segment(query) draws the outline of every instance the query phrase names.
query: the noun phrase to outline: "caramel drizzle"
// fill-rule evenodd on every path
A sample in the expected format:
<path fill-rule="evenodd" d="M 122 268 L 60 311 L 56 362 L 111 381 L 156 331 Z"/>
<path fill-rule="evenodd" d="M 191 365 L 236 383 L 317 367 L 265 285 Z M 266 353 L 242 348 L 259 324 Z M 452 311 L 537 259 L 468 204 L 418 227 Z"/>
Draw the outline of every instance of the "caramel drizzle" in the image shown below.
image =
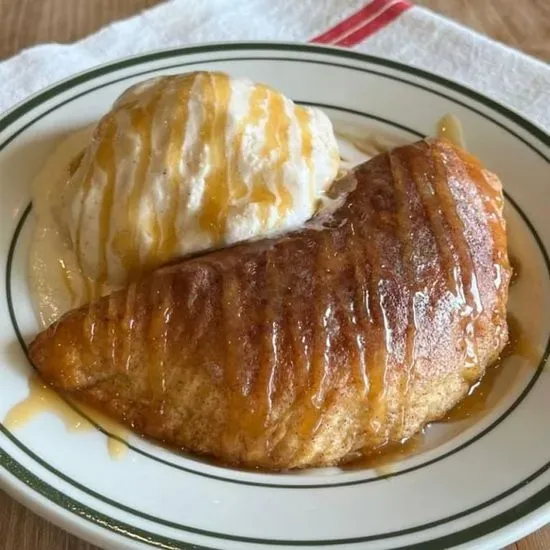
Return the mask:
<path fill-rule="evenodd" d="M 425 165 L 423 160 L 421 165 L 415 165 L 414 169 L 417 177 L 413 178 L 414 183 L 430 225 L 438 249 L 440 261 L 440 268 L 442 273 L 446 278 L 447 286 L 454 295 L 463 296 L 462 281 L 455 277 L 455 261 L 452 245 L 447 238 L 448 234 L 444 218 L 431 181 L 428 175 L 429 166 Z"/>
<path fill-rule="evenodd" d="M 123 333 L 121 341 L 122 343 L 121 347 L 122 363 L 127 374 L 129 373 L 132 360 L 132 345 L 134 338 L 134 334 L 133 334 L 136 321 L 136 295 L 137 287 L 136 283 L 130 283 L 126 296 L 124 316 L 122 320 Z"/>
<path fill-rule="evenodd" d="M 372 323 L 372 319 L 368 303 L 369 299 L 369 291 L 367 287 L 367 282 L 365 274 L 365 258 L 367 257 L 362 246 L 358 246 L 361 241 L 357 238 L 356 226 L 350 218 L 349 227 L 349 242 L 348 253 L 352 259 L 354 283 L 354 297 L 352 301 L 352 309 L 353 323 L 355 327 L 354 336 L 355 344 L 357 348 L 357 363 L 356 386 L 358 390 L 364 397 L 368 397 L 370 386 L 369 374 L 367 368 L 367 354 L 368 346 L 366 336 L 369 330 L 368 325 Z"/>
<path fill-rule="evenodd" d="M 504 221 L 501 215 L 503 205 L 503 201 L 500 193 L 489 183 L 487 173 L 476 158 L 464 151 L 456 150 L 456 154 L 463 161 L 467 176 L 478 185 L 482 189 L 479 195 L 485 214 L 485 218 L 491 230 L 490 233 L 493 240 L 493 260 L 495 271 L 494 280 L 497 290 L 501 289 L 503 280 L 506 280 L 506 274 L 510 269 L 510 263 L 508 257 L 506 243 L 497 241 L 499 235 L 503 235 L 499 239 L 505 239 Z"/>
<path fill-rule="evenodd" d="M 477 279 L 474 266 L 469 247 L 465 235 L 465 228 L 458 212 L 458 207 L 450 189 L 446 167 L 441 156 L 446 152 L 431 150 L 432 161 L 435 169 L 434 188 L 443 210 L 444 215 L 450 228 L 450 238 L 458 256 L 458 261 L 455 265 L 455 278 L 460 278 L 462 292 L 460 298 L 463 304 L 462 313 L 464 320 L 464 341 L 466 345 L 466 363 L 467 369 L 463 374 L 468 380 L 473 381 L 479 377 L 479 362 L 475 331 L 475 323 L 483 308 L 481 302 L 477 285 Z M 474 369 L 472 375 L 468 374 L 470 369 Z"/>
<path fill-rule="evenodd" d="M 137 159 L 136 171 L 133 184 L 128 199 L 126 230 L 117 232 L 113 239 L 113 247 L 125 268 L 129 279 L 135 275 L 139 267 L 139 251 L 137 251 L 137 239 L 138 211 L 149 171 L 152 152 L 152 132 L 154 121 L 154 116 L 162 95 L 162 89 L 159 85 L 144 106 L 137 102 L 130 107 L 129 115 L 132 128 L 137 134 L 140 144 L 140 152 Z"/>
<path fill-rule="evenodd" d="M 151 317 L 147 330 L 148 352 L 149 356 L 148 361 L 149 368 L 148 373 L 152 402 L 161 416 L 164 412 L 164 397 L 166 390 L 166 361 L 169 356 L 168 344 L 169 340 L 170 321 L 173 311 L 173 292 L 172 281 L 167 282 L 164 278 L 160 287 L 155 280 L 150 290 L 151 294 Z"/>
<path fill-rule="evenodd" d="M 174 303 L 173 298 L 173 288 L 171 283 L 168 287 L 168 291 L 163 293 L 162 314 L 162 325 L 163 329 L 160 338 L 158 368 L 161 381 L 160 385 L 163 393 L 163 397 L 159 413 L 164 414 L 164 395 L 166 391 L 167 384 L 166 375 L 166 363 L 170 356 L 169 347 L 170 338 L 169 334 L 171 326 L 171 318 L 173 314 L 173 307 Z"/>
<path fill-rule="evenodd" d="M 255 424 L 258 428 L 267 428 L 270 422 L 273 411 L 273 397 L 275 390 L 275 376 L 282 356 L 281 343 L 280 313 L 282 294 L 277 287 L 279 270 L 277 263 L 277 250 L 269 249 L 266 253 L 266 267 L 264 279 L 266 302 L 263 313 L 259 361 L 260 369 L 255 383 L 257 390 L 263 394 L 259 400 L 261 404 L 259 409 L 256 413 L 257 417 Z"/>
<path fill-rule="evenodd" d="M 368 389 L 368 379 L 366 370 L 365 349 L 365 340 L 363 320 L 357 298 L 360 289 L 355 288 L 350 292 L 348 286 L 342 283 L 340 278 L 335 281 L 333 287 L 335 312 L 339 325 L 344 329 L 338 331 L 338 335 L 345 340 L 340 343 L 347 351 L 343 358 L 347 364 L 355 367 L 350 373 L 345 368 L 341 371 L 350 377 L 356 390 L 362 397 L 366 396 Z M 352 242 L 353 238 L 352 234 L 353 224 L 350 220 L 345 230 L 345 234 L 348 245 L 336 254 L 344 256 L 344 265 L 352 267 L 354 278 L 357 271 L 357 263 L 356 252 L 353 248 Z M 335 266 L 339 272 L 339 276 L 348 275 L 348 271 L 341 270 L 339 261 Z M 342 365 L 339 365 L 338 369 L 342 369 Z"/>
<path fill-rule="evenodd" d="M 314 168 L 312 155 L 313 153 L 313 138 L 310 127 L 310 114 L 307 109 L 298 106 L 295 110 L 295 115 L 299 125 L 302 143 L 301 146 L 301 154 L 305 161 L 308 170 L 310 174 L 309 183 L 310 200 L 313 200 L 315 196 L 315 189 L 313 188 L 314 174 Z"/>
<path fill-rule="evenodd" d="M 370 388 L 366 351 L 368 346 L 367 337 L 369 331 L 367 315 L 370 315 L 370 309 L 366 302 L 368 294 L 365 274 L 368 257 L 363 248 L 363 241 L 357 239 L 357 233 L 354 215 L 350 215 L 346 220 L 344 225 L 339 228 L 333 238 L 333 252 L 331 263 L 327 268 L 338 276 L 332 279 L 331 287 L 334 310 L 334 316 L 341 330 L 336 331 L 337 345 L 346 352 L 336 353 L 338 363 L 336 372 L 342 376 L 337 383 L 348 384 L 348 377 L 361 398 L 366 399 Z M 348 281 L 351 276 L 355 283 L 350 286 Z"/>
<path fill-rule="evenodd" d="M 313 342 L 314 334 L 313 329 L 309 321 L 316 314 L 317 300 L 305 300 L 299 285 L 287 281 L 287 298 L 283 303 L 282 317 L 286 322 L 282 325 L 287 327 L 287 344 L 290 350 L 287 354 L 288 366 L 292 376 L 292 406 L 291 412 L 298 421 L 297 425 L 300 433 L 308 434 L 312 432 L 315 422 L 314 418 L 315 410 L 311 405 L 310 376 L 314 366 L 314 347 Z M 315 257 L 311 258 L 306 254 L 299 257 L 300 269 L 313 269 L 315 264 Z M 297 446 L 291 460 L 296 460 L 303 454 L 303 446 Z M 303 301 L 302 307 L 297 308 L 296 303 Z"/>
<path fill-rule="evenodd" d="M 220 74 L 213 75 L 204 75 L 203 95 L 205 99 L 204 104 L 210 108 L 203 109 L 204 118 L 201 132 L 205 137 L 205 142 L 209 144 L 211 169 L 205 181 L 204 201 L 199 218 L 200 226 L 213 237 L 215 244 L 221 244 L 226 226 L 227 212 L 227 206 L 229 202 L 229 189 L 226 158 L 226 130 L 228 119 L 228 106 L 230 99 L 231 89 L 228 75 Z"/>
<path fill-rule="evenodd" d="M 268 116 L 265 125 L 265 140 L 260 155 L 267 158 L 274 153 L 278 154 L 272 164 L 271 169 L 274 180 L 274 191 L 270 190 L 268 182 L 258 175 L 254 180 L 250 195 L 250 201 L 257 204 L 260 209 L 260 217 L 263 228 L 267 225 L 269 208 L 278 198 L 278 212 L 280 217 L 284 216 L 292 205 L 292 197 L 284 184 L 284 166 L 289 158 L 289 133 L 290 119 L 285 111 L 284 98 L 279 94 L 267 88 L 266 100 L 264 110 Z"/>
<path fill-rule="evenodd" d="M 300 427 L 301 435 L 309 441 L 314 437 L 321 424 L 323 415 L 322 410 L 325 398 L 325 384 L 330 366 L 330 349 L 331 345 L 330 334 L 326 329 L 332 312 L 332 306 L 329 288 L 325 281 L 326 257 L 326 245 L 327 235 L 323 231 L 316 242 L 317 250 L 315 261 L 315 268 L 318 273 L 314 279 L 316 283 L 314 289 L 315 303 L 312 308 L 313 324 L 311 338 L 311 366 L 308 373 L 304 403 L 304 413 Z"/>
<path fill-rule="evenodd" d="M 231 162 L 229 173 L 232 180 L 231 190 L 232 196 L 232 202 L 240 200 L 248 196 L 248 189 L 239 174 L 238 160 L 241 154 L 243 141 L 246 129 L 258 125 L 265 111 L 264 105 L 267 100 L 267 95 L 268 91 L 266 87 L 258 85 L 254 88 L 250 94 L 248 102 L 248 111 L 239 124 L 238 129 L 232 143 L 232 150 L 228 160 Z M 253 188 L 258 184 L 254 181 Z"/>
<path fill-rule="evenodd" d="M 284 217 L 292 205 L 292 197 L 285 185 L 284 178 L 284 165 L 288 162 L 290 153 L 289 144 L 289 135 L 290 119 L 286 112 L 284 98 L 281 94 L 271 91 L 268 106 L 268 110 L 269 116 L 266 125 L 266 153 L 270 151 L 275 151 L 279 153 L 278 157 L 272 169 L 275 177 L 275 187 L 278 199 L 278 212 L 280 217 Z"/>
<path fill-rule="evenodd" d="M 292 197 L 284 184 L 284 165 L 288 162 L 290 153 L 288 139 L 290 119 L 286 113 L 284 99 L 281 95 L 264 86 L 257 86 L 251 93 L 249 100 L 248 113 L 240 123 L 231 145 L 230 151 L 226 152 L 227 144 L 226 128 L 228 121 L 227 115 L 231 91 L 229 78 L 221 73 L 204 77 L 212 80 L 210 86 L 206 86 L 204 92 L 206 105 L 215 105 L 213 118 L 205 111 L 202 131 L 212 150 L 212 168 L 206 182 L 205 199 L 199 219 L 202 228 L 212 235 L 215 243 L 220 243 L 226 228 L 228 205 L 246 196 L 247 189 L 239 173 L 237 165 L 246 129 L 251 125 L 257 125 L 263 117 L 267 116 L 265 127 L 265 142 L 260 154 L 267 157 L 275 151 L 277 155 L 273 163 L 274 191 L 270 190 L 267 182 L 258 174 L 253 179 L 248 199 L 259 207 L 262 226 L 267 226 L 269 208 L 277 199 L 279 216 L 284 216 L 292 205 Z"/>
<path fill-rule="evenodd" d="M 387 417 L 386 386 L 386 378 L 388 363 L 388 353 L 387 330 L 383 326 L 385 322 L 380 284 L 382 280 L 382 270 L 379 253 L 376 246 L 372 243 L 370 233 L 372 222 L 368 224 L 361 223 L 355 226 L 360 239 L 364 246 L 363 257 L 369 259 L 370 269 L 366 284 L 365 309 L 368 325 L 369 341 L 371 352 L 368 357 L 367 368 L 369 380 L 369 388 L 367 396 L 367 407 L 366 411 L 368 426 L 381 445 L 386 444 L 388 437 L 387 431 L 381 435 L 380 427 L 384 425 Z"/>
<path fill-rule="evenodd" d="M 230 416 L 227 423 L 228 431 L 223 435 L 228 441 L 227 446 L 232 447 L 242 431 L 247 434 L 251 431 L 249 418 L 255 414 L 247 409 L 247 396 L 249 387 L 248 380 L 243 380 L 243 369 L 241 352 L 242 346 L 240 339 L 245 333 L 244 322 L 249 321 L 242 319 L 241 311 L 243 304 L 242 298 L 244 289 L 241 293 L 239 279 L 233 272 L 229 271 L 222 274 L 222 287 L 221 304 L 223 315 L 223 326 L 225 330 L 225 356 L 224 381 L 228 394 L 228 408 Z M 252 426 L 253 432 L 256 427 Z"/>
<path fill-rule="evenodd" d="M 254 204 L 258 207 L 261 226 L 265 228 L 268 221 L 269 207 L 275 200 L 275 196 L 268 188 L 267 183 L 259 173 L 255 173 L 253 177 L 250 190 L 248 193 L 248 201 Z M 262 85 L 259 89 L 252 93 L 250 98 L 249 113 L 250 120 L 249 123 L 257 125 L 263 117 L 267 116 L 270 90 Z M 260 154 L 264 156 L 269 154 L 264 145 Z M 268 123 L 266 121 L 266 129 Z"/>
<path fill-rule="evenodd" d="M 447 278 L 447 287 L 460 302 L 463 315 L 467 307 L 464 286 L 459 265 L 460 259 L 455 257 L 455 246 L 450 235 L 447 218 L 449 214 L 448 209 L 453 207 L 453 203 L 450 204 L 438 199 L 435 188 L 437 177 L 429 177 L 431 167 L 423 162 L 415 167 L 416 176 L 413 180 L 430 224 L 439 253 L 441 264 L 441 271 Z M 471 346 L 471 340 L 465 326 L 464 331 L 465 344 Z M 446 216 L 442 209 L 446 210 Z M 439 188 L 443 187 L 440 182 Z M 465 353 L 469 353 L 468 348 Z"/>
<path fill-rule="evenodd" d="M 303 296 L 296 295 L 293 287 L 291 285 L 289 299 L 284 309 L 283 315 L 287 322 L 289 337 L 288 341 L 292 351 L 288 354 L 290 366 L 293 378 L 293 401 L 292 410 L 294 414 L 304 407 L 304 415 L 300 418 L 299 431 L 307 433 L 311 426 L 303 425 L 311 422 L 309 416 L 311 412 L 309 401 L 303 398 L 309 394 L 309 378 L 312 367 L 312 342 L 307 332 L 308 328 L 307 319 L 314 309 L 314 303 L 304 304 L 304 309 L 298 310 L 294 305 L 297 300 L 302 300 Z M 291 460 L 295 460 L 303 453 L 302 448 L 297 446 Z"/>
<path fill-rule="evenodd" d="M 401 245 L 401 259 L 405 275 L 405 282 L 408 293 L 407 316 L 408 320 L 406 329 L 403 371 L 399 384 L 401 411 L 398 429 L 402 428 L 409 404 L 408 399 L 409 390 L 412 384 L 415 371 L 414 367 L 416 360 L 415 350 L 416 342 L 415 296 L 417 291 L 417 284 L 415 280 L 415 271 L 413 265 L 412 231 L 411 216 L 407 194 L 405 178 L 406 173 L 399 158 L 389 151 L 388 158 L 393 180 L 397 205 L 397 236 Z"/>
<path fill-rule="evenodd" d="M 185 165 L 186 159 L 181 159 L 182 150 L 184 145 L 185 132 L 188 115 L 188 106 L 190 98 L 191 86 L 184 86 L 178 85 L 176 92 L 178 101 L 170 126 L 170 135 L 168 149 L 166 155 L 166 165 L 169 171 L 168 182 L 168 192 L 169 196 L 167 213 L 162 223 L 162 233 L 156 261 L 162 263 L 174 255 L 178 245 L 178 230 L 177 221 L 181 200 L 180 181 L 181 175 L 178 169 L 180 162 Z"/>

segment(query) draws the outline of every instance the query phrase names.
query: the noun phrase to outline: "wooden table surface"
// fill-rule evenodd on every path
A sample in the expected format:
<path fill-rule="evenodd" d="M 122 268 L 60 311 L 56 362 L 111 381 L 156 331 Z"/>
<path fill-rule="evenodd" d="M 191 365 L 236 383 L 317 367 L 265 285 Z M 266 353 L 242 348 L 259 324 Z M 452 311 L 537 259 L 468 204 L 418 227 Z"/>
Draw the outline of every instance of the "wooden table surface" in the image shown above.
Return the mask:
<path fill-rule="evenodd" d="M 127 17 L 160 2 L 152 0 L 0 0 L 0 59 L 11 56 L 21 49 L 37 43 L 51 41 L 70 42 L 93 32 L 112 21 Z M 550 61 L 550 0 L 416 0 L 417 4 L 425 6 L 454 19 L 491 37 L 546 61 Z M 0 546 L 5 550 L 96 550 L 95 547 L 68 534 L 24 508 L 0 490 Z M 510 546 L 505 550 L 550 550 L 550 526 Z"/>

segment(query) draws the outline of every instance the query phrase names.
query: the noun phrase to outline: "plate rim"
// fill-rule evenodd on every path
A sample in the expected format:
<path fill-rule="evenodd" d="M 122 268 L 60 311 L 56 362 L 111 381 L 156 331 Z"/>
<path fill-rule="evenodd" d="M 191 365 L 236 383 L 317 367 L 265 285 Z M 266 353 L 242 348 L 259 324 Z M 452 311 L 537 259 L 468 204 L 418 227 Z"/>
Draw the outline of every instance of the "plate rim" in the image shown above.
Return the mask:
<path fill-rule="evenodd" d="M 0 133 L 3 125 L 9 126 L 24 114 L 26 110 L 33 108 L 62 92 L 67 84 L 78 85 L 116 70 L 166 58 L 227 50 L 237 51 L 274 49 L 278 51 L 317 53 L 336 56 L 363 62 L 368 62 L 429 80 L 452 90 L 466 95 L 491 108 L 526 130 L 546 146 L 550 147 L 550 132 L 522 115 L 518 110 L 479 92 L 470 86 L 429 71 L 391 59 L 355 51 L 343 47 L 287 41 L 252 41 L 214 41 L 188 46 L 162 48 L 119 58 L 84 69 L 51 84 L 24 98 L 7 110 L 0 113 Z M 478 112 L 482 117 L 487 115 Z"/>
<path fill-rule="evenodd" d="M 285 42 L 224 42 L 205 44 L 181 48 L 170 48 L 119 59 L 73 75 L 46 88 L 19 103 L 0 117 L 0 131 L 3 131 L 30 111 L 67 90 L 101 76 L 121 70 L 172 57 L 183 57 L 195 54 L 206 54 L 221 51 L 251 51 L 266 50 L 287 51 L 336 56 L 381 66 L 414 76 L 459 93 L 488 107 L 525 130 L 544 145 L 550 147 L 550 136 L 540 127 L 524 118 L 515 111 L 461 84 L 432 73 L 393 61 L 340 48 Z M 526 512 L 521 519 L 517 520 L 517 508 L 546 491 L 543 489 L 516 507 L 514 513 L 516 519 L 481 535 L 496 534 L 521 522 L 549 501 L 547 497 L 537 508 Z M 550 162 L 546 155 L 505 125 L 505 129 L 538 153 L 543 158 Z M 30 125 L 32 121 L 20 128 L 5 140 L 1 148 L 6 146 Z M 469 109 L 501 126 L 498 122 L 470 105 L 463 104 Z M 12 458 L 0 447 L 0 465 L 7 469 L 4 460 Z M 427 548 L 440 538 L 404 548 Z M 460 533 L 475 529 L 477 524 L 443 537 L 455 537 Z M 507 513 L 508 511 L 493 517 L 478 525 L 490 522 Z M 82 523 L 77 517 L 73 525 L 82 528 Z M 422 85 L 405 81 L 408 84 L 423 88 Z M 31 472 L 27 471 L 29 475 L 44 483 Z M 152 534 L 157 539 L 163 539 L 162 535 Z M 174 540 L 178 548 L 184 543 Z M 423 87 L 432 93 L 437 90 Z M 267 541 L 263 544 L 274 544 L 274 541 Z M 98 523 L 91 522 L 95 530 Z M 127 526 L 134 530 L 140 530 L 134 526 Z M 477 535 L 467 540 L 477 540 Z M 209 62 L 207 58 L 198 62 Z M 449 98 L 460 104 L 460 100 Z M 353 66 L 343 65 L 350 70 Z M 237 55 L 234 60 L 243 59 Z M 455 540 L 452 544 L 462 544 Z M 94 90 L 85 90 L 88 94 Z M 379 76 L 388 77 L 387 73 Z M 542 361 L 548 360 L 546 355 Z M 93 511 L 98 515 L 102 512 Z M 395 80 L 401 79 L 391 76 Z M 56 105 L 52 111 L 60 106 Z M 41 497 L 48 498 L 45 494 Z"/>

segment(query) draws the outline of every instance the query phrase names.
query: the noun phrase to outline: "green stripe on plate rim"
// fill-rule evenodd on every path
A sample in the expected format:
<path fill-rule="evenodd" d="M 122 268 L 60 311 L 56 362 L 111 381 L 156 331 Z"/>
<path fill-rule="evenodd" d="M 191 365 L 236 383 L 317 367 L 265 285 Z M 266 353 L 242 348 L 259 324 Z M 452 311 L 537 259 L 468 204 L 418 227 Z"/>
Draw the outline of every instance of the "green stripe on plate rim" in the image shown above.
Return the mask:
<path fill-rule="evenodd" d="M 100 76 L 137 65 L 168 58 L 222 51 L 255 51 L 270 50 L 295 52 L 304 52 L 308 54 L 319 54 L 370 63 L 421 78 L 462 94 L 490 108 L 520 126 L 546 145 L 550 147 L 550 136 L 538 127 L 503 105 L 467 87 L 426 71 L 394 61 L 352 51 L 341 48 L 305 44 L 258 42 L 242 43 L 222 43 L 165 50 L 143 55 L 139 55 L 100 66 L 64 80 L 38 93 L 6 113 L 0 120 L 0 131 L 20 118 L 30 110 L 65 91 Z M 516 133 L 488 115 L 441 92 L 437 94 L 467 108 L 498 125 L 513 135 L 545 159 L 550 161 L 547 157 Z M 256 60 L 294 61 L 286 57 L 262 57 L 257 56 L 225 59 L 210 59 L 191 62 L 186 65 L 200 64 L 205 62 Z M 434 94 L 434 89 L 385 73 L 367 69 L 367 72 L 414 86 Z M 332 65 L 353 70 L 365 71 L 365 69 L 353 66 L 308 59 L 295 59 L 300 62 Z M 184 66 L 181 64 L 163 67 L 164 70 Z M 147 72 L 163 70 L 159 68 Z M 140 76 L 139 72 L 130 76 Z"/>
<path fill-rule="evenodd" d="M 352 59 L 377 65 L 413 75 L 456 91 L 489 107 L 524 129 L 546 145 L 550 145 L 550 137 L 541 130 L 515 113 L 493 101 L 471 90 L 438 76 L 394 62 L 348 51 L 316 46 L 284 44 L 252 43 L 248 44 L 233 44 L 211 45 L 159 52 L 117 62 L 71 78 L 40 93 L 7 114 L 0 120 L 0 128 L 4 129 L 34 108 L 60 93 L 99 76 L 124 68 L 166 58 L 219 51 L 269 50 L 313 53 Z M 141 540 L 162 548 L 200 548 L 147 532 L 119 522 L 68 498 L 17 463 L 1 449 L 0 463 L 18 479 L 58 505 L 96 524 L 133 539 Z M 550 500 L 550 485 L 524 501 L 524 502 L 488 520 L 455 533 L 428 542 L 402 547 L 402 549 L 440 549 L 442 544 L 460 544 L 480 537 L 503 527 L 534 511 Z M 505 125 L 473 107 L 434 89 L 391 75 L 367 69 L 317 60 L 273 58 L 271 60 L 280 60 L 334 65 L 353 70 L 362 70 L 411 85 L 446 98 L 469 109 L 490 120 L 520 140 L 544 159 L 549 160 L 542 152 Z M 384 536 L 352 539 L 317 541 L 291 541 L 239 538 L 235 540 L 277 545 L 297 545 L 301 546 L 338 544 L 369 541 L 388 537 Z M 525 480 L 493 499 L 495 502 L 523 487 L 544 473 L 549 468 L 550 462 Z M 0 150 L 34 122 L 32 121 L 16 132 L 1 145 Z M 208 536 L 232 540 L 231 537 L 209 532 L 203 532 Z M 207 59 L 186 65 L 227 60 Z M 550 340 L 543 359 L 542 366 L 550 351 Z M 11 434 L 2 426 L 3 433 L 11 439 Z M 180 67 L 187 64 L 179 64 L 163 69 Z M 260 60 L 265 58 L 252 57 L 247 59 Z M 548 264 L 548 255 L 544 249 L 545 259 Z M 160 71 L 164 68 L 158 68 L 148 72 Z M 240 56 L 236 61 L 245 59 Z M 398 536 L 394 533 L 387 536 Z M 140 75 L 134 74 L 127 78 Z M 489 501 L 483 507 L 493 502 Z"/>

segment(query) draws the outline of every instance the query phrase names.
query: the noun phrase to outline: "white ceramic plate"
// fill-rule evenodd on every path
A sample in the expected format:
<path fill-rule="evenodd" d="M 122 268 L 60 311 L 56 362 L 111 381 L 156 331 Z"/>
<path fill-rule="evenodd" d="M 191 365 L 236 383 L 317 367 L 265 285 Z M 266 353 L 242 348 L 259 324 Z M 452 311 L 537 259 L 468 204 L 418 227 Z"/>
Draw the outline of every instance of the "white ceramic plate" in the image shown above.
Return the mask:
<path fill-rule="evenodd" d="M 30 369 L 24 345 L 38 330 L 29 299 L 26 262 L 33 221 L 29 188 L 32 180 L 61 137 L 99 118 L 123 89 L 148 76 L 200 69 L 217 69 L 271 84 L 298 101 L 323 107 L 336 124 L 363 129 L 382 129 L 411 140 L 434 132 L 435 121 L 446 112 L 455 112 L 463 123 L 469 149 L 502 178 L 506 194 L 511 250 L 521 263 L 521 276 L 514 287 L 510 305 L 536 354 L 535 360 L 512 355 L 505 363 L 483 413 L 464 421 L 431 427 L 423 443 L 411 454 L 382 471 L 326 469 L 273 475 L 227 469 L 167 450 L 133 436 L 127 456 L 115 461 L 108 455 L 104 431 L 68 432 L 55 414 L 45 413 L 13 432 L 0 424 L 0 468 L 2 486 L 25 504 L 79 536 L 109 548 L 184 548 L 253 549 L 314 547 L 384 549 L 498 548 L 538 527 L 550 519 L 550 375 L 544 368 L 550 349 L 550 170 L 550 139 L 548 135 L 493 101 L 444 79 L 399 64 L 346 51 L 300 45 L 251 43 L 202 46 L 135 57 L 87 72 L 49 88 L 0 118 L 0 276 L 6 292 L 0 303 L 0 419 L 27 394 Z"/>

